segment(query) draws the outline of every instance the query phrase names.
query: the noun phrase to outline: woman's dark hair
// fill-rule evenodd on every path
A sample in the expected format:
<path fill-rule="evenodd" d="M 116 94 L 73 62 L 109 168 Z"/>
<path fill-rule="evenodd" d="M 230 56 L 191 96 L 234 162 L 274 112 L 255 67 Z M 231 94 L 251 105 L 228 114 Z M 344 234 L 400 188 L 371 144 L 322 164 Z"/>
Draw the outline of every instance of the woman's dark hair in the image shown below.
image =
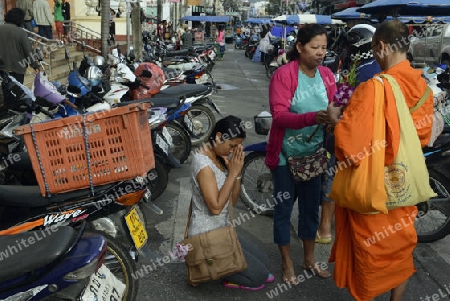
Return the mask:
<path fill-rule="evenodd" d="M 224 141 L 224 135 L 226 135 L 230 138 L 227 139 L 242 138 L 246 139 L 246 133 L 244 124 L 241 119 L 232 115 L 231 115 L 219 120 L 215 125 L 208 139 L 208 141 L 212 147 L 215 145 L 215 141 L 217 133 L 222 133 L 222 141 Z M 222 157 L 218 156 L 216 157 L 222 165 L 226 168 L 225 162 Z"/>
<path fill-rule="evenodd" d="M 267 35 L 266 34 L 270 31 L 270 28 L 268 24 L 263 24 L 261 27 L 260 35 L 262 39 L 263 38 Z"/>
<path fill-rule="evenodd" d="M 224 25 L 220 24 L 218 27 L 219 32 L 220 31 L 224 31 Z"/>
<path fill-rule="evenodd" d="M 24 23 L 25 12 L 22 9 L 18 8 L 13 8 L 7 12 L 4 19 L 5 23 L 9 23 L 17 25 L 18 27 L 22 27 Z"/>
<path fill-rule="evenodd" d="M 326 28 L 319 24 L 307 24 L 305 25 L 304 25 L 298 30 L 296 43 L 301 43 L 299 44 L 304 45 L 308 43 L 315 37 L 320 35 L 324 35 L 327 36 L 327 33 Z M 288 58 L 290 61 L 298 59 L 299 54 L 297 48 L 294 46 L 292 50 L 287 54 Z"/>

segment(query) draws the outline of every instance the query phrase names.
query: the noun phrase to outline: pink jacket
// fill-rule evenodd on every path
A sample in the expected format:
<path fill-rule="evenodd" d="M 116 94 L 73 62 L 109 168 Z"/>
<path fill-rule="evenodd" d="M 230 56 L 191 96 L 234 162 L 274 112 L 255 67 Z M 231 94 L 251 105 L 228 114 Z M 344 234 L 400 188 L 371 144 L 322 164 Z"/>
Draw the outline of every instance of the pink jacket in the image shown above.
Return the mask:
<path fill-rule="evenodd" d="M 279 68 L 272 77 L 269 87 L 269 99 L 270 109 L 273 120 L 270 131 L 269 140 L 266 150 L 266 155 L 265 162 L 269 169 L 274 170 L 278 165 L 279 161 L 279 157 L 286 128 L 299 129 L 316 124 L 315 118 L 316 112 L 310 112 L 302 114 L 298 114 L 290 112 L 290 103 L 297 88 L 298 84 L 298 61 L 295 60 Z M 332 72 L 329 68 L 320 65 L 318 68 L 327 91 L 327 95 L 330 103 L 332 101 L 337 89 L 334 76 Z"/>

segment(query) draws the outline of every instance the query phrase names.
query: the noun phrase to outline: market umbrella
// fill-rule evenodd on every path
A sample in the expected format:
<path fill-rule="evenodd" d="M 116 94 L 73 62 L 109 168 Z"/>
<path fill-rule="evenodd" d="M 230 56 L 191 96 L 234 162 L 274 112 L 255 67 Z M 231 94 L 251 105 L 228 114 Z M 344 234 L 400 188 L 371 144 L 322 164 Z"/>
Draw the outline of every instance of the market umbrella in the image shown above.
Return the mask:
<path fill-rule="evenodd" d="M 355 11 L 359 8 L 357 7 L 350 7 L 352 8 L 343 9 L 345 10 L 333 14 L 330 16 L 334 19 L 342 20 L 359 19 L 369 19 L 370 17 L 370 15 Z"/>
<path fill-rule="evenodd" d="M 338 20 L 333 20 L 332 21 L 331 16 L 324 15 L 310 14 L 299 14 L 295 15 L 283 15 L 272 19 L 272 21 L 279 23 L 292 25 L 295 24 L 341 24 L 342 22 Z"/>
<path fill-rule="evenodd" d="M 269 24 L 273 23 L 270 18 L 250 18 L 246 20 L 245 19 L 244 23 L 259 24 Z"/>
<path fill-rule="evenodd" d="M 450 1 L 436 0 L 376 0 L 357 9 L 356 11 L 370 14 L 375 15 L 393 15 L 416 16 L 433 15 L 437 15 L 441 16 L 450 15 Z"/>

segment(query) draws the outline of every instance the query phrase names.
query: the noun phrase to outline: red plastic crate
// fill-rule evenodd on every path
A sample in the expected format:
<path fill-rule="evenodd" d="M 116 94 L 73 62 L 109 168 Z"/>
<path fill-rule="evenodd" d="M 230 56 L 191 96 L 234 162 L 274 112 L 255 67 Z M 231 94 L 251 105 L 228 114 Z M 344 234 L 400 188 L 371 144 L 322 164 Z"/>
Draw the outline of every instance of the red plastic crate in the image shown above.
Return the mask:
<path fill-rule="evenodd" d="M 123 107 L 86 114 L 82 115 L 78 115 L 19 127 L 15 131 L 15 135 L 24 135 L 25 142 L 42 195 L 71 191 L 90 187 L 90 181 L 85 139 L 85 129 L 88 137 L 92 181 L 94 186 L 115 182 L 142 176 L 155 167 L 155 163 L 147 112 L 150 105 L 146 104 L 133 104 Z"/>

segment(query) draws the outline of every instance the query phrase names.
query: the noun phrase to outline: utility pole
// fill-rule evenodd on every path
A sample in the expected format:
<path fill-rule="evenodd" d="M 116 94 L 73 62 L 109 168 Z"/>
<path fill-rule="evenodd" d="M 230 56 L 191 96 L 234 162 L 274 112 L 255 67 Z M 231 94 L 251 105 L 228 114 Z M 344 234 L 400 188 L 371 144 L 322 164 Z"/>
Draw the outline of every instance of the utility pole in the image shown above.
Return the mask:
<path fill-rule="evenodd" d="M 157 0 L 157 21 L 160 22 L 161 22 L 162 18 L 162 0 Z"/>
<path fill-rule="evenodd" d="M 131 23 L 130 16 L 131 9 L 130 6 L 130 0 L 127 0 L 126 3 L 126 32 L 127 50 L 127 55 L 130 51 L 130 34 L 131 36 L 130 29 L 130 21 Z"/>
<path fill-rule="evenodd" d="M 109 52 L 109 48 L 108 44 L 110 29 L 110 1 L 108 0 L 101 0 L 101 34 L 102 56 L 106 57 Z"/>

